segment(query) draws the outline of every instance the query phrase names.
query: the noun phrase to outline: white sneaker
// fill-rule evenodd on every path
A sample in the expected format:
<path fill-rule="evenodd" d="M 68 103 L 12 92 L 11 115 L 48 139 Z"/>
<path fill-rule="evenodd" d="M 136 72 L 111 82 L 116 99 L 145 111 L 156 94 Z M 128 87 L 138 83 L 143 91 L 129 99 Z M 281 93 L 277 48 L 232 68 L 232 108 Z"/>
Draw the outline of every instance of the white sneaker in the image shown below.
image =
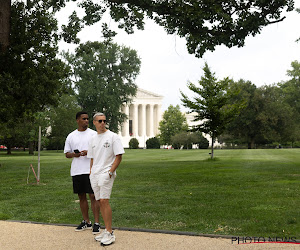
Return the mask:
<path fill-rule="evenodd" d="M 95 239 L 95 240 L 100 242 L 104 237 L 104 235 L 108 234 L 109 232 L 105 229 L 106 230 L 102 231 L 102 233 L 96 236 Z"/>
<path fill-rule="evenodd" d="M 108 233 L 104 234 L 104 236 L 101 241 L 101 245 L 109 245 L 115 242 L 115 236 L 113 232 L 112 233 L 106 232 Z"/>

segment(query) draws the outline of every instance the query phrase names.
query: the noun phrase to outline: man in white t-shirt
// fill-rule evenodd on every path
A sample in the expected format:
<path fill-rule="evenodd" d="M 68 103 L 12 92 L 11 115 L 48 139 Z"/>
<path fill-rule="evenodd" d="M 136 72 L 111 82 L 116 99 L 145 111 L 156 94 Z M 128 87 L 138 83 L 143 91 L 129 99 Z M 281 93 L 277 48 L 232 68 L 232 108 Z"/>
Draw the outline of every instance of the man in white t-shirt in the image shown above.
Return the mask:
<path fill-rule="evenodd" d="M 109 202 L 110 197 L 113 185 L 116 175 L 116 170 L 122 160 L 122 156 L 125 152 L 118 135 L 112 132 L 106 128 L 106 116 L 102 113 L 96 113 L 93 117 L 93 123 L 97 130 L 97 135 L 93 136 L 89 144 L 87 157 L 91 159 L 91 171 L 90 178 L 92 187 L 95 195 L 95 199 L 99 202 L 101 214 L 103 218 L 105 226 L 105 230 L 99 235 L 95 237 L 96 240 L 101 242 L 102 245 L 111 245 L 115 240 L 115 236 L 112 230 L 112 211 Z"/>
<path fill-rule="evenodd" d="M 86 229 L 93 229 L 93 234 L 100 233 L 100 225 L 99 223 L 100 209 L 95 199 L 91 186 L 89 178 L 90 170 L 90 159 L 87 158 L 87 153 L 89 140 L 97 133 L 93 130 L 88 128 L 89 120 L 88 114 L 83 111 L 76 113 L 76 121 L 78 125 L 78 129 L 75 130 L 68 135 L 65 142 L 64 152 L 67 158 L 72 158 L 71 170 L 70 170 L 72 178 L 73 184 L 73 192 L 78 194 L 83 220 L 79 226 L 74 231 L 82 231 Z M 91 203 L 91 207 L 94 215 L 95 223 L 93 226 L 90 220 L 88 211 L 89 207 L 86 194 L 88 192 Z"/>

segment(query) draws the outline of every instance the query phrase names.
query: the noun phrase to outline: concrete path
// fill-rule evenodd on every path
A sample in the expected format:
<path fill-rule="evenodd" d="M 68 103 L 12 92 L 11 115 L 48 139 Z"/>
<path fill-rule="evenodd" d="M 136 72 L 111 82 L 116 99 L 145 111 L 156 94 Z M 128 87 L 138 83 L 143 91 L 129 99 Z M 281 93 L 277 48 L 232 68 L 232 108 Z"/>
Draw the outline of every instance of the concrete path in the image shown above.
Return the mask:
<path fill-rule="evenodd" d="M 40 224 L 13 222 L 9 221 L 0 221 L 0 249 L 11 250 L 20 249 L 24 250 L 28 249 L 33 250 L 51 250 L 55 249 L 60 250 L 68 250 L 72 249 L 79 250 L 83 249 L 87 250 L 91 249 L 107 249 L 114 250 L 118 249 L 123 250 L 143 250 L 152 249 L 150 250 L 186 249 L 190 250 L 197 249 L 215 250 L 226 249 L 300 249 L 300 245 L 292 244 L 265 243 L 261 244 L 232 244 L 231 239 L 221 238 L 214 238 L 197 236 L 175 235 L 171 234 L 151 233 L 127 231 L 115 230 L 116 242 L 110 246 L 104 247 L 94 240 L 91 230 L 87 230 L 82 232 L 75 232 L 73 227 L 67 226 L 60 226 Z"/>

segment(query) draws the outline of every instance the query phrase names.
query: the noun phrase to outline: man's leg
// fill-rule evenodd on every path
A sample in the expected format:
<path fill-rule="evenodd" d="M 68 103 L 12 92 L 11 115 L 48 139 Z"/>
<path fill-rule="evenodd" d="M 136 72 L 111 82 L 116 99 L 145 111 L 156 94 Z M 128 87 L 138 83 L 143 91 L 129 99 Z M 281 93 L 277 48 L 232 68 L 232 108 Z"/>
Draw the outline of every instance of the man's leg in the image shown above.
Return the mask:
<path fill-rule="evenodd" d="M 95 195 L 93 194 L 89 194 L 90 199 L 91 203 L 91 207 L 94 215 L 95 223 L 99 223 L 100 212 L 100 208 L 99 201 L 98 203 L 95 199 Z"/>
<path fill-rule="evenodd" d="M 109 203 L 109 199 L 100 199 L 100 208 L 101 214 L 103 218 L 106 230 L 111 233 L 112 231 L 112 211 Z"/>
<path fill-rule="evenodd" d="M 85 193 L 80 193 L 82 194 L 78 194 L 78 195 L 80 202 L 80 206 L 82 214 L 84 220 L 88 223 L 90 222 L 88 212 L 89 209 L 88 204 L 87 198 Z"/>

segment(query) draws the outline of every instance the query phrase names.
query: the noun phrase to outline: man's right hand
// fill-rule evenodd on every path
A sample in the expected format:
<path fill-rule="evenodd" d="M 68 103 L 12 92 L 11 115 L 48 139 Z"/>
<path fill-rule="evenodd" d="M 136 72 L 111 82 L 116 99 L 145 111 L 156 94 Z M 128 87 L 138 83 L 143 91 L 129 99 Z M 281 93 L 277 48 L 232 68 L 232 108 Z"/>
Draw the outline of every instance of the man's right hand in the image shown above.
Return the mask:
<path fill-rule="evenodd" d="M 77 157 L 77 158 L 81 156 L 81 153 L 73 153 L 73 157 Z"/>

